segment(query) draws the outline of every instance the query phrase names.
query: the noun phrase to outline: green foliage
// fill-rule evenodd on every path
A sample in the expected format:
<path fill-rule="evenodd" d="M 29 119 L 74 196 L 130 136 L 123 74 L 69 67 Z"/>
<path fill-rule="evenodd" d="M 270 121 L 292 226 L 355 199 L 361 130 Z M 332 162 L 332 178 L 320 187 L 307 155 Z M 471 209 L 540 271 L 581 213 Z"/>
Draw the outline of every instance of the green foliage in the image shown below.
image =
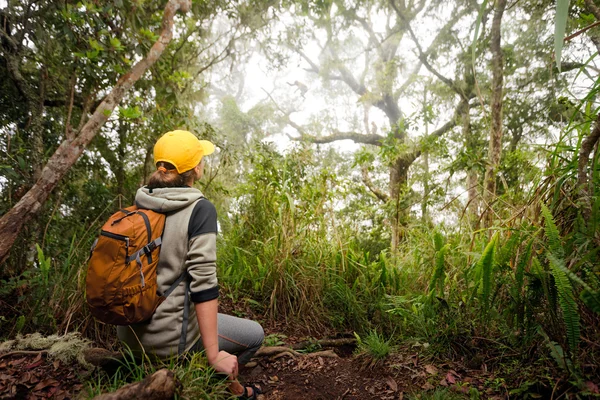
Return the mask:
<path fill-rule="evenodd" d="M 180 360 L 173 359 L 161 360 L 154 360 L 146 356 L 139 358 L 134 355 L 130 349 L 126 348 L 123 352 L 124 358 L 119 361 L 119 365 L 114 373 L 110 374 L 101 369 L 97 369 L 87 381 L 87 393 L 90 398 L 108 392 L 114 391 L 127 384 L 141 381 L 147 376 L 165 367 L 174 372 L 176 379 L 180 382 L 182 390 L 178 393 L 178 398 L 185 399 L 227 399 L 231 397 L 227 388 L 227 384 L 216 376 L 214 370 L 210 368 L 203 353 L 188 354 Z"/>
<path fill-rule="evenodd" d="M 569 0 L 556 0 L 556 7 L 555 30 L 554 36 L 555 54 L 556 63 L 559 73 L 561 70 L 561 59 L 562 51 L 568 16 Z"/>
<path fill-rule="evenodd" d="M 550 253 L 547 255 L 558 294 L 559 303 L 561 307 L 566 328 L 566 333 L 570 349 L 573 354 L 576 354 L 580 336 L 580 322 L 579 313 L 572 286 L 565 272 L 564 262 Z"/>
<path fill-rule="evenodd" d="M 430 295 L 434 295 L 437 288 L 437 295 L 443 297 L 445 274 L 444 270 L 445 254 L 449 249 L 449 245 L 445 245 L 436 251 L 435 260 L 434 273 L 431 279 L 429 286 L 429 291 Z"/>
<path fill-rule="evenodd" d="M 481 289 L 482 311 L 484 315 L 487 315 L 491 306 L 490 300 L 493 278 L 493 272 L 494 254 L 498 239 L 498 232 L 492 238 L 488 244 L 487 244 L 477 265 L 477 269 L 481 277 Z"/>
<path fill-rule="evenodd" d="M 383 360 L 389 356 L 393 349 L 391 343 L 391 339 L 385 339 L 383 335 L 372 329 L 363 339 L 356 332 L 354 335 L 357 341 L 357 347 L 356 352 L 357 354 L 366 355 L 377 361 Z"/>
<path fill-rule="evenodd" d="M 287 336 L 283 334 L 270 334 L 265 336 L 263 344 L 265 346 L 280 346 L 285 344 L 286 343 L 282 340 L 288 337 Z"/>
<path fill-rule="evenodd" d="M 560 259 L 564 259 L 564 250 L 562 246 L 559 232 L 554 220 L 550 211 L 545 204 L 541 204 L 541 211 L 545 221 L 545 234 L 548 241 L 549 250 L 556 258 Z"/>

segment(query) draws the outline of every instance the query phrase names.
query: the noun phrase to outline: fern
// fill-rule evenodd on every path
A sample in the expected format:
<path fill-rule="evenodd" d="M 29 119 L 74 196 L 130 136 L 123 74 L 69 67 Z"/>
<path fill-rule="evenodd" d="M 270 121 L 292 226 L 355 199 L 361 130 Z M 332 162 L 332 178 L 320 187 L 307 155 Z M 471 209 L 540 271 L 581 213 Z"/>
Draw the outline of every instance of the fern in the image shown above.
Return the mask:
<path fill-rule="evenodd" d="M 533 237 L 529 242 L 526 248 L 525 252 L 520 258 L 516 268 L 515 273 L 516 289 L 518 293 L 522 293 L 521 292 L 523 286 L 524 278 L 524 273 L 525 267 L 531 258 L 532 250 L 532 246 L 534 241 Z"/>
<path fill-rule="evenodd" d="M 495 259 L 496 265 L 501 266 L 508 265 L 511 258 L 515 252 L 516 248 L 520 245 L 521 241 L 521 235 L 518 231 L 512 233 L 510 237 L 507 241 L 496 253 Z"/>
<path fill-rule="evenodd" d="M 434 241 L 435 251 L 438 252 L 441 250 L 444 245 L 444 238 L 442 234 L 438 231 L 436 230 L 434 233 Z"/>
<path fill-rule="evenodd" d="M 496 245 L 498 238 L 498 232 L 493 237 L 491 241 L 487 244 L 481 257 L 478 263 L 478 267 L 481 271 L 482 287 L 482 297 L 484 309 L 484 313 L 487 313 L 489 306 L 489 300 L 491 291 L 493 267 L 494 256 Z"/>
<path fill-rule="evenodd" d="M 436 254 L 435 261 L 436 259 L 434 273 L 430 282 L 429 289 L 430 295 L 434 295 L 436 287 L 438 288 L 438 292 L 439 296 L 443 297 L 443 291 L 445 276 L 444 266 L 445 262 L 445 255 L 449 248 L 449 245 L 444 245 Z"/>
<path fill-rule="evenodd" d="M 562 260 L 557 258 L 554 254 L 548 253 L 547 255 L 557 291 L 559 303 L 563 313 L 563 317 L 566 328 L 567 338 L 571 352 L 575 354 L 578 346 L 580 334 L 578 307 L 573 293 L 573 289 Z"/>
<path fill-rule="evenodd" d="M 561 262 L 558 266 L 569 279 L 584 288 L 580 295 L 580 298 L 584 303 L 589 308 L 596 313 L 600 313 L 600 293 L 594 290 L 584 281 L 578 276 L 566 267 Z"/>
<path fill-rule="evenodd" d="M 600 315 L 600 293 L 585 289 L 580 295 L 580 298 L 588 308 L 594 312 Z"/>
<path fill-rule="evenodd" d="M 529 242 L 525 250 L 525 253 L 520 256 L 515 272 L 515 281 L 516 283 L 513 296 L 515 300 L 517 312 L 517 324 L 522 325 L 524 321 L 524 308 L 522 296 L 522 292 L 523 288 L 525 267 L 531 259 L 534 237 Z"/>
<path fill-rule="evenodd" d="M 560 237 L 558 229 L 555 223 L 552 215 L 550 211 L 545 204 L 541 204 L 541 209 L 545 222 L 545 234 L 548 240 L 550 251 L 557 259 L 564 260 L 564 251 L 562 246 Z"/>

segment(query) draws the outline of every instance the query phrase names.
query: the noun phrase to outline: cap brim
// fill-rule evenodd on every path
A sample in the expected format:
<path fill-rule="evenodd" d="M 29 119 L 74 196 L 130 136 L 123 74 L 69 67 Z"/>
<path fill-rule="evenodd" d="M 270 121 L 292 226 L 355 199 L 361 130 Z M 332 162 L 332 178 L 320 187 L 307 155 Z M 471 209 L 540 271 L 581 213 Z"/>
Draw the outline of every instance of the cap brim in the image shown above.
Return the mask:
<path fill-rule="evenodd" d="M 209 141 L 205 140 L 199 140 L 200 143 L 202 148 L 203 148 L 203 154 L 204 156 L 212 154 L 215 150 L 215 146 Z"/>

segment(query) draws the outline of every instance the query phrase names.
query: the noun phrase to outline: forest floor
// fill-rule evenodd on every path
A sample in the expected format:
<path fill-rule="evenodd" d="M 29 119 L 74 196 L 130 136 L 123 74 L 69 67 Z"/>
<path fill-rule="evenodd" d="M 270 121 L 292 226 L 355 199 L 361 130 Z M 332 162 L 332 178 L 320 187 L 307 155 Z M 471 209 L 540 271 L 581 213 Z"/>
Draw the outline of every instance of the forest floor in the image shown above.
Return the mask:
<path fill-rule="evenodd" d="M 445 389 L 457 395 L 462 394 L 467 395 L 475 387 L 483 398 L 501 399 L 508 397 L 485 386 L 493 379 L 491 374 L 478 370 L 470 370 L 458 365 L 442 364 L 435 365 L 422 362 L 417 353 L 401 351 L 395 353 L 383 362 L 373 363 L 367 358 L 353 355 L 353 346 L 339 346 L 334 349 L 339 358 L 303 355 L 295 358 L 282 357 L 278 359 L 260 358 L 254 367 L 246 369 L 241 376 L 242 381 L 256 384 L 263 390 L 263 400 L 302 399 L 379 399 L 383 400 L 402 399 L 436 389 Z M 85 381 L 91 377 L 90 372 L 75 363 L 66 364 L 56 360 L 49 360 L 45 352 L 33 351 L 29 353 L 19 352 L 0 358 L 0 399 L 29 399 L 33 400 L 46 398 L 61 399 L 85 397 Z"/>
<path fill-rule="evenodd" d="M 363 354 L 357 354 L 355 344 L 345 344 L 332 347 L 329 352 L 254 358 L 254 366 L 243 368 L 240 377 L 243 382 L 257 384 L 264 394 L 258 398 L 265 400 L 300 399 L 318 400 L 323 399 L 370 399 L 379 400 L 431 398 L 457 399 L 467 398 L 500 399 L 509 398 L 509 391 L 530 378 L 532 369 L 522 365 L 510 376 L 500 376 L 483 362 L 475 362 L 471 358 L 455 361 L 427 358 L 422 344 L 413 342 L 396 345 L 388 357 L 378 361 Z M 0 355 L 0 399 L 52 399 L 85 398 L 87 381 L 94 379 L 94 374 L 76 363 L 67 363 L 49 359 L 44 351 L 21 351 Z M 353 337 L 351 332 L 342 333 L 324 329 L 317 334 L 302 326 L 295 326 L 282 322 L 271 321 L 263 324 L 270 345 L 290 345 L 310 339 L 339 338 Z M 248 306 L 235 305 L 229 300 L 223 298 L 220 311 L 247 318 L 261 319 L 260 315 L 254 314 Z M 555 398 L 564 391 L 557 385 L 541 384 L 538 379 L 535 398 Z M 315 347 L 310 350 L 322 352 L 329 349 Z M 594 393 L 598 393 L 597 386 L 589 389 Z"/>

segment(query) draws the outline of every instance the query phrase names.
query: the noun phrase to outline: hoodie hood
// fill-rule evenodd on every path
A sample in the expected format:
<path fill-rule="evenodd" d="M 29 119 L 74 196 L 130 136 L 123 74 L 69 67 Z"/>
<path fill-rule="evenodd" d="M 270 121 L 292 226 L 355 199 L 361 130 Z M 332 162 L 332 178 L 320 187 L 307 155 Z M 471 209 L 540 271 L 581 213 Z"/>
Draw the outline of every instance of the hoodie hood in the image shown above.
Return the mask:
<path fill-rule="evenodd" d="M 135 203 L 139 208 L 149 209 L 154 211 L 163 213 L 175 211 L 183 208 L 191 204 L 204 196 L 199 189 L 188 187 L 175 187 L 150 189 L 146 187 L 142 187 L 136 192 Z"/>

